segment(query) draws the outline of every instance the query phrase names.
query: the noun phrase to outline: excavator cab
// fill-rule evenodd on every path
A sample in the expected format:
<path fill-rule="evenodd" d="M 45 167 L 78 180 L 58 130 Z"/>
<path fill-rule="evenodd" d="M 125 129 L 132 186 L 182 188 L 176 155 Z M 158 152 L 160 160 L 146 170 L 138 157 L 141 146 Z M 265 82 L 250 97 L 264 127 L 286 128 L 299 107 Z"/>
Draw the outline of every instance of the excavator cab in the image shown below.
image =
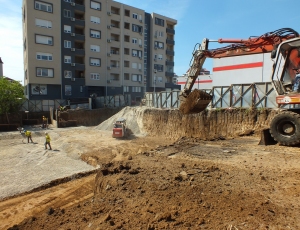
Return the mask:
<path fill-rule="evenodd" d="M 295 82 L 295 69 L 300 68 L 300 38 L 298 37 L 283 42 L 279 45 L 277 51 L 274 64 L 272 76 L 272 80 L 273 86 L 277 94 L 276 101 L 278 105 L 296 104 L 300 104 L 300 94 L 296 92 L 293 92 L 293 85 Z"/>

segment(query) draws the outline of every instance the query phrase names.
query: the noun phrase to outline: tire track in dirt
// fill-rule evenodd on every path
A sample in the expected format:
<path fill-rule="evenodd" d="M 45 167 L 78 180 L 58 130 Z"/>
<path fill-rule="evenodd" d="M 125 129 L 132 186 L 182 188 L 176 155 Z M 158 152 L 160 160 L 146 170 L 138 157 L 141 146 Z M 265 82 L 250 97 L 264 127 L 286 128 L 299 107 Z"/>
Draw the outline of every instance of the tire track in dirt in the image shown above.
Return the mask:
<path fill-rule="evenodd" d="M 60 184 L 59 187 L 56 186 L 46 189 L 28 194 L 23 196 L 19 196 L 5 201 L 0 202 L 0 229 L 6 229 L 18 223 L 39 213 L 48 211 L 49 207 L 56 208 L 58 207 L 63 208 L 73 205 L 81 201 L 93 197 L 93 192 L 94 186 L 95 174 L 71 181 L 64 184 Z"/>

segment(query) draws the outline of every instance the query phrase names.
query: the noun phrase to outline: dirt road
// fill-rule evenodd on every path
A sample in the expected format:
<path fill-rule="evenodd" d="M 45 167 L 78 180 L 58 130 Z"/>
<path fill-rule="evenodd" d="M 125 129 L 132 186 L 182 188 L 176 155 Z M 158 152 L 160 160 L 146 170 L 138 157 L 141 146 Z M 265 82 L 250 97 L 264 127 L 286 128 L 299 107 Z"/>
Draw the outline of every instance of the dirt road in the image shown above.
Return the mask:
<path fill-rule="evenodd" d="M 175 142 L 161 137 L 137 137 L 127 140 L 115 140 L 108 136 L 102 143 L 98 141 L 98 131 L 83 131 L 65 130 L 60 134 L 61 149 L 75 150 L 70 156 L 80 155 L 83 160 L 94 166 L 100 165 L 100 169 L 95 173 L 87 176 L 62 183 L 55 186 L 22 196 L 17 197 L 0 202 L 0 230 L 15 226 L 11 229 L 195 229 L 300 229 L 300 220 L 298 216 L 300 212 L 300 162 L 299 147 L 287 147 L 275 145 L 269 146 L 258 146 L 258 137 L 246 137 L 228 140 L 203 141 L 195 138 L 181 138 Z M 66 145 L 71 140 L 74 145 Z M 78 132 L 83 134 L 78 138 Z"/>

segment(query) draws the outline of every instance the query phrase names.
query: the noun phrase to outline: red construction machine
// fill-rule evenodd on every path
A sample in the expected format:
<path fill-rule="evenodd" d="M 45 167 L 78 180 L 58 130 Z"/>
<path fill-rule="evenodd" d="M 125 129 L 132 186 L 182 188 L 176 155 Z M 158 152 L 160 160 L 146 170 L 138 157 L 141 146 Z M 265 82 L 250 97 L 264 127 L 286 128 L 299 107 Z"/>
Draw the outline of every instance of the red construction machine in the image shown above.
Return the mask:
<path fill-rule="evenodd" d="M 180 110 L 183 114 L 196 113 L 203 111 L 212 100 L 212 96 L 204 91 L 198 90 L 191 91 L 194 84 L 202 68 L 206 58 L 222 58 L 245 55 L 264 53 L 271 53 L 271 57 L 273 61 L 271 80 L 275 91 L 277 95 L 276 102 L 279 108 L 282 108 L 280 113 L 273 118 L 270 125 L 270 133 L 274 140 L 283 145 L 295 145 L 300 143 L 300 97 L 299 88 L 292 92 L 295 79 L 295 69 L 300 69 L 300 38 L 298 32 L 289 28 L 284 28 L 271 32 L 267 33 L 257 37 L 251 37 L 248 39 L 228 39 L 210 40 L 206 38 L 199 45 L 198 49 L 193 52 L 193 57 L 191 66 L 187 74 L 188 78 L 185 85 L 179 96 L 180 102 Z M 231 45 L 215 49 L 208 49 L 208 42 L 231 43 Z M 283 109 L 284 105 L 290 105 L 288 109 Z"/>
<path fill-rule="evenodd" d="M 121 117 L 120 119 L 119 117 L 113 125 L 113 132 L 112 137 L 116 138 L 120 138 L 125 137 L 127 133 L 126 120 L 126 119 Z"/>

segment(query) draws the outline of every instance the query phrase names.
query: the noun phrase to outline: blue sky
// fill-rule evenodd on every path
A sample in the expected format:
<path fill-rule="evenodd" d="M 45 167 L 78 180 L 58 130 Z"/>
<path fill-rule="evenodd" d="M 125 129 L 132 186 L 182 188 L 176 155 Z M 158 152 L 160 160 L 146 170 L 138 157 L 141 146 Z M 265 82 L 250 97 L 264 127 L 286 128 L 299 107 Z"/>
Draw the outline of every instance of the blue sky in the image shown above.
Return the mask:
<path fill-rule="evenodd" d="M 175 29 L 175 62 L 174 71 L 177 75 L 181 75 L 187 71 L 192 55 L 193 50 L 195 45 L 201 42 L 203 38 L 215 39 L 222 38 L 247 38 L 251 36 L 257 36 L 282 28 L 292 28 L 300 33 L 300 0 L 216 0 L 212 1 L 202 0 L 119 0 L 119 2 L 142 9 L 149 13 L 153 12 L 176 19 L 178 23 Z M 0 0 L 0 56 L 4 64 L 3 69 L 4 75 L 13 79 L 23 82 L 22 22 L 21 15 L 22 0 Z M 205 68 L 211 71 L 212 67 L 212 60 L 208 58 L 204 65 Z M 210 48 L 214 48 L 221 47 L 221 44 L 211 43 Z"/>

